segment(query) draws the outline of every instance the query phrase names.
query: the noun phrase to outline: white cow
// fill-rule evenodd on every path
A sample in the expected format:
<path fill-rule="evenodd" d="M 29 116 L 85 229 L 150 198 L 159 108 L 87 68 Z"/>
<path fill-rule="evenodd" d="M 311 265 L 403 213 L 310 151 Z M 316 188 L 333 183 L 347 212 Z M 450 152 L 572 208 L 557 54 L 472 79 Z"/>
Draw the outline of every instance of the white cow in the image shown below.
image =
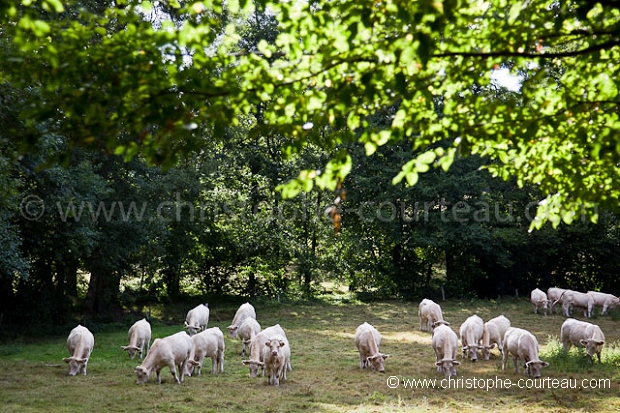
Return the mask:
<path fill-rule="evenodd" d="M 507 331 L 504 338 L 504 349 L 502 367 L 505 371 L 507 362 L 509 356 L 512 355 L 515 368 L 515 373 L 519 374 L 518 365 L 519 360 L 523 365 L 525 374 L 529 377 L 537 378 L 541 376 L 541 367 L 549 367 L 549 363 L 539 360 L 539 347 L 538 342 L 535 336 L 526 330 L 514 327 L 510 327 Z"/>
<path fill-rule="evenodd" d="M 220 374 L 224 372 L 224 359 L 225 345 L 223 333 L 219 327 L 212 327 L 201 332 L 191 337 L 192 341 L 192 346 L 186 368 L 186 375 L 192 376 L 195 370 L 200 377 L 203 362 L 206 357 L 210 357 L 212 361 L 212 367 L 211 374 L 216 374 L 219 370 Z"/>
<path fill-rule="evenodd" d="M 571 307 L 580 308 L 583 310 L 584 317 L 591 318 L 594 305 L 594 300 L 592 295 L 586 293 L 570 290 L 565 290 L 560 297 L 561 302 L 562 300 L 562 305 L 564 316 L 570 317 L 570 311 Z"/>
<path fill-rule="evenodd" d="M 549 311 L 552 315 L 553 313 L 553 309 L 556 303 L 562 303 L 561 298 L 562 294 L 565 290 L 565 289 L 554 287 L 550 287 L 547 291 L 547 297 L 549 301 Z M 556 310 L 556 314 L 557 312 L 559 315 L 559 311 Z"/>
<path fill-rule="evenodd" d="M 478 351 L 484 330 L 484 324 L 483 319 L 476 315 L 472 315 L 464 321 L 459 330 L 462 347 L 462 358 L 468 357 L 472 362 L 476 362 L 478 358 Z"/>
<path fill-rule="evenodd" d="M 601 315 L 605 315 L 609 309 L 617 308 L 620 307 L 620 298 L 614 295 L 606 293 L 591 291 L 586 292 L 593 297 L 594 305 L 602 307 Z"/>
<path fill-rule="evenodd" d="M 206 329 L 209 319 L 209 311 L 208 304 L 201 304 L 190 310 L 187 314 L 185 323 L 185 327 L 188 331 L 188 334 L 191 336 L 205 329 Z"/>
<path fill-rule="evenodd" d="M 227 328 L 229 332 L 229 338 L 237 338 L 238 334 L 238 329 L 244 321 L 248 318 L 257 319 L 255 309 L 250 303 L 244 303 L 238 308 L 231 324 Z"/>
<path fill-rule="evenodd" d="M 548 308 L 549 301 L 547 297 L 547 294 L 538 288 L 531 291 L 530 298 L 531 302 L 534 306 L 534 311 L 537 315 L 539 307 L 544 310 L 544 314 L 546 317 Z"/>
<path fill-rule="evenodd" d="M 379 353 L 379 347 L 381 340 L 381 335 L 375 327 L 366 322 L 357 327 L 354 339 L 355 344 L 358 350 L 360 358 L 360 368 L 363 369 L 369 366 L 380 373 L 385 373 L 384 361 L 390 358 L 388 354 Z"/>
<path fill-rule="evenodd" d="M 64 362 L 69 364 L 69 375 L 74 376 L 79 373 L 87 376 L 87 365 L 94 346 L 94 336 L 86 327 L 79 325 L 72 329 L 67 340 L 67 348 L 71 356 L 67 358 L 63 358 Z"/>
<path fill-rule="evenodd" d="M 511 327 L 511 322 L 503 314 L 488 321 L 484 324 L 484 329 L 482 339 L 481 349 L 484 360 L 490 360 L 490 350 L 494 348 L 495 344 L 497 344 L 499 350 L 503 355 L 503 345 L 505 332 Z"/>
<path fill-rule="evenodd" d="M 268 338 L 262 351 L 262 356 L 268 379 L 268 384 L 276 386 L 279 386 L 281 380 L 286 380 L 286 374 L 287 368 L 290 364 L 290 360 L 291 352 L 289 342 L 285 336 L 275 335 Z"/>
<path fill-rule="evenodd" d="M 260 333 L 261 327 L 259 323 L 253 318 L 246 318 L 236 330 L 238 338 L 242 341 L 242 357 L 245 357 L 246 353 L 246 348 L 251 341 L 253 337 Z"/>
<path fill-rule="evenodd" d="M 276 323 L 276 325 L 268 327 L 252 338 L 248 344 L 249 346 L 249 359 L 241 361 L 243 364 L 249 366 L 250 377 L 256 377 L 260 366 L 263 375 L 264 373 L 265 365 L 263 359 L 263 347 L 265 347 L 265 343 L 272 337 L 279 336 L 286 338 L 286 334 L 280 325 Z M 289 360 L 287 367 L 288 372 L 292 370 Z"/>
<path fill-rule="evenodd" d="M 142 360 L 144 354 L 148 353 L 151 337 L 151 328 L 150 323 L 145 319 L 141 320 L 137 321 L 130 327 L 128 334 L 128 340 L 129 342 L 127 346 L 121 346 L 121 349 L 127 352 L 130 359 L 134 359 L 137 352 Z"/>
<path fill-rule="evenodd" d="M 434 329 L 431 343 L 436 355 L 436 362 L 437 372 L 442 373 L 447 377 L 456 376 L 456 366 L 462 364 L 456 360 L 456 355 L 458 344 L 458 338 L 456 333 L 449 327 L 445 325 L 439 325 Z"/>
<path fill-rule="evenodd" d="M 183 382 L 187 364 L 192 347 L 192 338 L 185 332 L 180 332 L 173 335 L 154 340 L 150 349 L 142 364 L 134 369 L 137 379 L 136 384 L 141 384 L 146 382 L 153 370 L 157 375 L 157 384 L 161 383 L 160 371 L 167 366 L 178 384 Z M 179 376 L 176 370 L 177 365 L 179 369 Z"/>
<path fill-rule="evenodd" d="M 591 323 L 569 318 L 561 325 L 561 339 L 564 351 L 568 352 L 572 345 L 579 345 L 585 347 L 588 358 L 591 363 L 593 360 L 593 355 L 596 354 L 600 364 L 601 360 L 601 353 L 603 346 L 605 343 L 605 337 L 599 326 Z"/>
<path fill-rule="evenodd" d="M 436 303 L 429 299 L 423 299 L 420 303 L 418 312 L 420 324 L 420 331 L 431 331 L 437 325 L 442 324 L 446 325 L 450 325 L 450 323 L 446 322 L 443 318 L 441 307 Z"/>

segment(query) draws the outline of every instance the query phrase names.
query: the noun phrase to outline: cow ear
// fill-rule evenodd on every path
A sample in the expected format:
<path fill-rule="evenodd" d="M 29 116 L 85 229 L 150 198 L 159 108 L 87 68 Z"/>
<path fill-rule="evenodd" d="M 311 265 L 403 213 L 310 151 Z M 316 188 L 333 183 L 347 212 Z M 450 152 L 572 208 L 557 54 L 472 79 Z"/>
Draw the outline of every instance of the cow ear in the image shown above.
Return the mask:
<path fill-rule="evenodd" d="M 439 361 L 434 364 L 437 366 L 441 366 L 442 364 L 443 363 Z"/>
<path fill-rule="evenodd" d="M 457 366 L 461 365 L 461 363 L 455 360 L 452 361 L 453 365 Z"/>
<path fill-rule="evenodd" d="M 489 346 L 489 350 L 495 348 L 495 343 L 493 343 Z"/>
<path fill-rule="evenodd" d="M 63 358 L 63 360 L 65 363 L 69 363 L 70 362 L 72 358 Z"/>
<path fill-rule="evenodd" d="M 285 346 L 285 342 L 281 340 L 279 342 L 280 347 L 281 347 Z"/>
<path fill-rule="evenodd" d="M 549 363 L 547 362 L 541 361 L 541 366 L 544 367 L 548 367 L 549 365 Z"/>
<path fill-rule="evenodd" d="M 381 356 L 384 358 L 382 359 L 387 360 L 390 356 L 389 354 L 385 354 Z"/>
<path fill-rule="evenodd" d="M 270 340 L 269 340 L 265 342 L 265 346 L 269 347 L 270 345 Z"/>
<path fill-rule="evenodd" d="M 127 346 L 120 346 L 122 350 L 127 350 Z"/>
<path fill-rule="evenodd" d="M 585 347 L 586 345 L 587 347 L 588 341 L 589 340 L 584 339 L 580 339 L 580 344 Z"/>
<path fill-rule="evenodd" d="M 250 364 L 250 360 L 242 360 L 242 364 L 247 365 L 249 365 Z"/>

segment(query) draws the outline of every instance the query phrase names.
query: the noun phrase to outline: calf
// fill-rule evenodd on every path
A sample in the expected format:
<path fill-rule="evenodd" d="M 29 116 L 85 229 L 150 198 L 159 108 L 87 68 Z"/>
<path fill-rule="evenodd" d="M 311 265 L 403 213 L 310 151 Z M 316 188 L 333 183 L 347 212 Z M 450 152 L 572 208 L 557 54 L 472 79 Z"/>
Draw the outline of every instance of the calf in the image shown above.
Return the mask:
<path fill-rule="evenodd" d="M 436 365 L 438 373 L 442 373 L 447 377 L 456 376 L 456 366 L 460 366 L 460 362 L 456 361 L 456 355 L 458 344 L 458 338 L 456 333 L 449 327 L 445 325 L 439 325 L 434 329 L 431 343 L 436 355 Z"/>
<path fill-rule="evenodd" d="M 217 371 L 224 373 L 224 354 L 225 348 L 224 335 L 219 327 L 212 327 L 201 332 L 191 337 L 192 341 L 192 346 L 186 368 L 186 375 L 192 376 L 195 370 L 200 377 L 203 362 L 206 357 L 210 357 L 212 361 L 212 367 L 211 374 L 216 374 Z"/>
<path fill-rule="evenodd" d="M 129 344 L 126 346 L 121 346 L 121 349 L 127 352 L 130 359 L 134 359 L 137 352 L 142 360 L 144 353 L 148 352 L 150 344 L 151 334 L 151 328 L 150 324 L 145 318 L 134 323 L 129 330 L 128 335 Z"/>
<path fill-rule="evenodd" d="M 200 304 L 188 312 L 185 323 L 185 327 L 188 331 L 188 335 L 192 336 L 198 332 L 205 329 L 208 323 L 209 319 L 209 311 L 208 304 Z"/>
<path fill-rule="evenodd" d="M 566 290 L 560 288 L 554 287 L 550 287 L 547 291 L 547 298 L 549 301 L 548 306 L 549 304 L 549 311 L 552 315 L 553 313 L 553 309 L 556 303 L 561 303 L 561 299 L 562 293 Z M 560 312 L 556 310 L 556 314 Z"/>
<path fill-rule="evenodd" d="M 72 329 L 67 340 L 67 348 L 71 356 L 67 358 L 63 358 L 64 362 L 69 364 L 69 375 L 74 376 L 79 373 L 87 376 L 87 365 L 94 346 L 94 336 L 86 327 L 79 325 Z"/>
<path fill-rule="evenodd" d="M 595 304 L 593 305 L 602 307 L 601 315 L 605 315 L 609 309 L 611 309 L 620 307 L 620 299 L 614 295 L 606 293 L 592 291 L 588 291 L 587 294 L 591 295 Z"/>
<path fill-rule="evenodd" d="M 586 348 L 586 353 L 591 364 L 595 353 L 598 358 L 600 364 L 601 360 L 601 352 L 605 341 L 605 337 L 599 326 L 591 323 L 569 318 L 564 321 L 561 327 L 561 339 L 564 351 L 569 352 L 571 345 L 580 345 Z"/>
<path fill-rule="evenodd" d="M 463 358 L 468 357 L 472 362 L 476 362 L 478 358 L 478 351 L 484 330 L 484 322 L 478 315 L 471 315 L 461 326 L 459 332 L 462 345 L 462 354 Z"/>
<path fill-rule="evenodd" d="M 237 330 L 236 328 L 238 338 L 242 341 L 242 357 L 245 357 L 246 353 L 246 348 L 251 341 L 253 337 L 260 333 L 261 327 L 259 323 L 253 318 L 246 318 L 241 324 Z"/>
<path fill-rule="evenodd" d="M 534 311 L 536 315 L 540 306 L 544 311 L 544 315 L 547 316 L 548 305 L 549 301 L 546 294 L 540 289 L 536 288 L 531 292 L 530 297 L 531 302 L 534 306 Z"/>
<path fill-rule="evenodd" d="M 276 386 L 279 386 L 281 379 L 286 381 L 286 374 L 287 368 L 290 364 L 290 346 L 285 336 L 275 335 L 265 341 L 265 346 L 262 351 L 262 356 L 268 379 L 268 384 Z"/>
<path fill-rule="evenodd" d="M 381 336 L 375 327 L 366 322 L 356 328 L 356 331 L 354 341 L 359 353 L 360 359 L 360 368 L 363 369 L 369 366 L 380 373 L 385 373 L 384 361 L 388 359 L 389 355 L 380 353 L 379 348 Z"/>
<path fill-rule="evenodd" d="M 541 367 L 548 367 L 549 363 L 539 360 L 539 349 L 538 342 L 535 336 L 528 331 L 520 328 L 510 327 L 507 331 L 504 338 L 504 349 L 502 366 L 502 370 L 505 370 L 509 355 L 512 355 L 515 368 L 515 373 L 519 374 L 518 365 L 518 360 L 523 364 L 525 374 L 529 377 L 537 378 L 541 376 Z"/>
<path fill-rule="evenodd" d="M 566 317 L 570 317 L 570 311 L 571 307 L 581 308 L 583 311 L 584 317 L 589 318 L 592 316 L 592 312 L 594 304 L 593 296 L 589 294 L 571 290 L 565 290 L 561 295 L 558 300 L 562 300 L 562 304 L 563 312 Z"/>
<path fill-rule="evenodd" d="M 237 311 L 230 326 L 226 327 L 228 328 L 230 338 L 237 338 L 238 334 L 238 330 L 244 321 L 249 318 L 256 320 L 256 315 L 255 308 L 249 303 L 245 303 L 240 306 Z"/>
<path fill-rule="evenodd" d="M 505 333 L 511 325 L 510 321 L 504 315 L 500 315 L 484 323 L 484 326 L 482 340 L 481 349 L 484 360 L 490 360 L 490 350 L 494 348 L 495 344 L 497 344 L 500 351 L 503 355 L 503 345 Z"/>
<path fill-rule="evenodd" d="M 250 377 L 256 377 L 260 367 L 264 375 L 265 364 L 263 360 L 263 348 L 265 344 L 271 337 L 280 336 L 286 338 L 286 334 L 280 325 L 276 324 L 261 331 L 260 333 L 253 337 L 249 343 L 249 359 L 241 361 L 243 364 L 249 366 L 249 371 Z M 288 371 L 292 370 L 289 360 L 287 367 Z"/>
<path fill-rule="evenodd" d="M 428 299 L 423 299 L 420 303 L 418 312 L 420 324 L 420 331 L 431 331 L 437 325 L 442 324 L 446 325 L 450 325 L 450 323 L 446 322 L 443 318 L 441 307 L 433 301 Z"/>
<path fill-rule="evenodd" d="M 147 355 L 141 365 L 134 369 L 137 379 L 136 384 L 141 384 L 147 381 L 152 371 L 155 371 L 157 375 L 157 384 L 161 383 L 160 373 L 163 368 L 168 366 L 176 382 L 179 384 L 183 382 L 187 364 L 192 347 L 192 339 L 186 332 L 181 332 L 159 339 L 155 339 Z M 177 375 L 176 369 L 177 365 L 179 369 L 179 375 Z"/>

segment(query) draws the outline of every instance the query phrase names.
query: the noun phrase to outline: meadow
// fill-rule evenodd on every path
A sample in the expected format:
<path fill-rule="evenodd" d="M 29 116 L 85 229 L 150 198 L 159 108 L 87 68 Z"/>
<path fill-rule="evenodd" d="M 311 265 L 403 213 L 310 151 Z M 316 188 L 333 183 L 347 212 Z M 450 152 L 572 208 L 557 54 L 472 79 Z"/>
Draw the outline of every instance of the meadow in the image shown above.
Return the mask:
<path fill-rule="evenodd" d="M 361 302 L 347 295 L 311 302 L 254 302 L 262 328 L 278 323 L 286 330 L 291 345 L 293 370 L 279 387 L 267 386 L 265 377 L 249 378 L 247 367 L 241 364 L 241 342 L 227 337 L 226 329 L 234 315 L 238 304 L 210 304 L 211 312 L 209 327 L 219 326 L 226 334 L 225 373 L 210 375 L 210 360 L 206 360 L 202 376 L 187 378 L 178 386 L 167 368 L 162 371 L 162 385 L 157 385 L 154 373 L 145 385 L 136 385 L 133 370 L 141 360 L 130 360 L 120 346 L 127 344 L 127 329 L 138 317 L 129 315 L 125 324 L 86 325 L 95 334 L 95 347 L 89 363 L 87 376 L 67 376 L 68 367 L 61 359 L 67 356 L 66 339 L 71 326 L 54 334 L 2 334 L 0 345 L 0 402 L 3 412 L 138 412 L 251 411 L 274 412 L 322 411 L 326 412 L 449 411 L 462 413 L 488 411 L 521 412 L 620 411 L 620 339 L 617 326 L 620 322 L 618 314 L 596 315 L 591 321 L 601 326 L 607 340 L 603 353 L 603 363 L 588 364 L 584 350 L 574 348 L 566 355 L 562 351 L 557 339 L 564 316 L 535 314 L 531 305 L 526 299 L 509 298 L 494 300 L 452 300 L 440 302 L 446 319 L 455 331 L 466 318 L 475 313 L 487 320 L 499 314 L 507 316 L 514 326 L 528 329 L 535 334 L 541 345 L 540 358 L 551 363 L 543 372 L 543 382 L 527 381 L 523 372 L 516 376 L 511 359 L 503 372 L 498 349 L 493 350 L 491 360 L 474 363 L 464 359 L 457 370 L 461 388 L 441 388 L 442 375 L 436 373 L 430 333 L 418 331 L 417 302 L 395 301 Z M 358 353 L 352 341 L 356 327 L 365 321 L 372 324 L 382 333 L 381 352 L 390 354 L 384 374 L 360 369 Z M 162 337 L 181 330 L 186 312 L 193 304 L 150 309 L 153 338 Z M 411 388 L 415 380 L 436 379 L 434 386 Z M 512 388 L 480 388 L 491 383 L 496 387 L 511 380 Z M 600 387 L 584 389 L 584 385 Z"/>

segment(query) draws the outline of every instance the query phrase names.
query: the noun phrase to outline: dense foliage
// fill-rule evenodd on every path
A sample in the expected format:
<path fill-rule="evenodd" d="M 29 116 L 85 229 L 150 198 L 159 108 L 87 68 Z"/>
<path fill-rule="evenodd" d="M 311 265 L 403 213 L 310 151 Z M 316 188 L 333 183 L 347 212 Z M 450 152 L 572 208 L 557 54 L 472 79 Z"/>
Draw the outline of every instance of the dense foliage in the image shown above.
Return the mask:
<path fill-rule="evenodd" d="M 184 293 L 262 295 L 314 294 L 321 279 L 336 279 L 353 289 L 406 297 L 428 293 L 443 286 L 447 293 L 492 296 L 554 285 L 619 292 L 613 281 L 618 264 L 617 179 L 620 157 L 618 107 L 619 9 L 609 2 L 397 1 L 269 2 L 102 1 L 10 0 L 0 4 L 0 224 L 0 312 L 9 316 L 43 311 L 49 319 L 62 322 L 76 305 L 96 315 L 113 315 L 123 307 Z M 501 72 L 517 83 L 511 88 Z"/>

